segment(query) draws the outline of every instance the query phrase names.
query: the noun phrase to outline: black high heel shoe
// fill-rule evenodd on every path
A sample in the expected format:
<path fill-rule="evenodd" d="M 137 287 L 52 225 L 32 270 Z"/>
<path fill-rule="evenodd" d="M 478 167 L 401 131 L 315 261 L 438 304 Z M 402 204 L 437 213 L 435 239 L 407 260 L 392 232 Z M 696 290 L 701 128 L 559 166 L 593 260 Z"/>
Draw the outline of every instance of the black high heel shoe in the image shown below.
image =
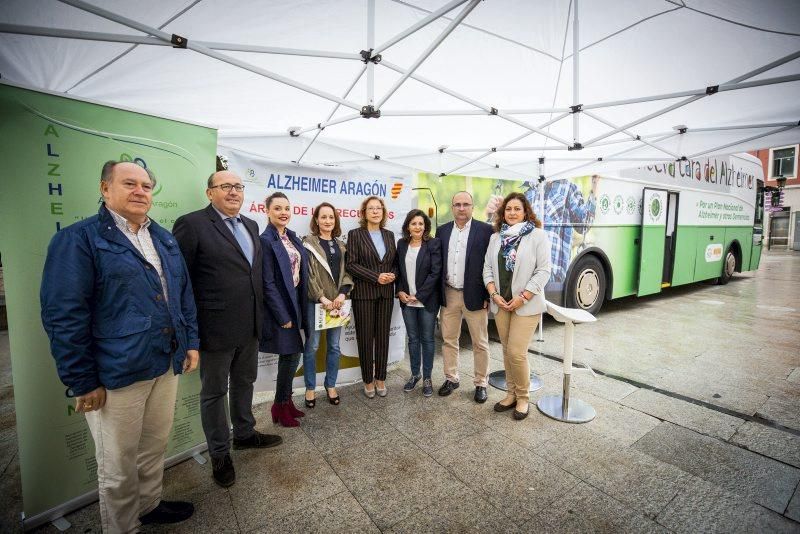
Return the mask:
<path fill-rule="evenodd" d="M 316 398 L 310 400 L 304 397 L 305 405 L 308 408 L 314 408 L 316 403 Z"/>
<path fill-rule="evenodd" d="M 340 403 L 340 396 L 338 395 L 334 397 L 330 396 L 329 388 L 325 386 L 326 395 L 330 404 L 335 405 L 339 405 Z"/>

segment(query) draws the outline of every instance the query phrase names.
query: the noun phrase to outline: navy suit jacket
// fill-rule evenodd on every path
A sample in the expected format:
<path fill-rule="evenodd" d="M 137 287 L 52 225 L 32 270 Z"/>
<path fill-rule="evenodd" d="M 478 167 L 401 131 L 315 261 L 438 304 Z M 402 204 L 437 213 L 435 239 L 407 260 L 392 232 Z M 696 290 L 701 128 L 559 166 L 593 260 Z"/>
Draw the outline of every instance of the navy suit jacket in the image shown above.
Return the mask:
<path fill-rule="evenodd" d="M 482 310 L 489 297 L 483 282 L 483 269 L 485 256 L 493 230 L 490 225 L 479 221 L 473 218 L 471 224 L 466 251 L 463 295 L 466 308 L 471 311 Z M 442 272 L 442 287 L 446 286 L 447 276 L 447 270 L 450 263 L 448 256 L 448 248 L 454 224 L 452 221 L 438 228 L 436 234 L 441 241 L 443 267 Z M 446 307 L 446 299 L 442 299 L 442 305 Z"/>
<path fill-rule="evenodd" d="M 259 347 L 259 351 L 277 354 L 292 354 L 304 351 L 300 330 L 305 327 L 306 314 L 308 271 L 308 255 L 301 241 L 293 231 L 286 229 L 286 234 L 301 256 L 300 282 L 298 286 L 294 287 L 291 265 L 288 253 L 279 236 L 276 228 L 269 224 L 260 237 L 263 253 L 263 263 L 264 303 L 265 307 L 264 320 Z M 292 328 L 284 329 L 281 325 L 292 322 Z"/>
<path fill-rule="evenodd" d="M 440 240 L 436 237 L 423 241 L 416 259 L 416 270 L 415 277 L 416 297 L 430 313 L 437 314 L 442 300 L 441 296 L 442 292 L 441 287 L 442 282 L 441 275 L 442 264 L 441 259 L 441 247 Z M 400 239 L 397 244 L 397 257 L 399 276 L 396 282 L 396 292 L 402 291 L 409 294 L 409 287 L 408 274 L 406 268 L 406 256 L 409 246 L 408 242 L 404 239 Z M 407 305 L 401 302 L 401 308 Z"/>
<path fill-rule="evenodd" d="M 229 226 L 210 203 L 206 208 L 179 217 L 174 224 L 173 233 L 184 257 L 192 282 L 197 308 L 201 351 L 220 351 L 247 344 L 260 335 L 262 319 L 262 252 L 258 237 L 258 226 L 256 222 L 240 214 L 241 219 L 253 242 L 253 265 L 249 263 Z"/>

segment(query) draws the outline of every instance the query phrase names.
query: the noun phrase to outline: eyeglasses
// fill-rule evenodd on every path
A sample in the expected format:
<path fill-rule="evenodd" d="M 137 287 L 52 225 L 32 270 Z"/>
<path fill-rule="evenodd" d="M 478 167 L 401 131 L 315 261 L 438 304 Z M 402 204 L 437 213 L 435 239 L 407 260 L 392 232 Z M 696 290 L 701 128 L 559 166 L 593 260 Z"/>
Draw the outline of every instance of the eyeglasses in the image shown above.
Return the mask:
<path fill-rule="evenodd" d="M 229 184 L 221 184 L 209 187 L 209 189 L 220 188 L 224 192 L 230 192 L 233 188 L 238 192 L 244 191 L 245 187 L 243 184 Z"/>
<path fill-rule="evenodd" d="M 453 206 L 452 207 L 456 209 L 466 209 L 473 206 L 472 205 L 471 203 L 455 203 L 451 205 Z"/>
<path fill-rule="evenodd" d="M 374 212 L 383 211 L 383 207 L 381 206 L 372 206 L 365 209 L 368 211 L 372 211 Z"/>

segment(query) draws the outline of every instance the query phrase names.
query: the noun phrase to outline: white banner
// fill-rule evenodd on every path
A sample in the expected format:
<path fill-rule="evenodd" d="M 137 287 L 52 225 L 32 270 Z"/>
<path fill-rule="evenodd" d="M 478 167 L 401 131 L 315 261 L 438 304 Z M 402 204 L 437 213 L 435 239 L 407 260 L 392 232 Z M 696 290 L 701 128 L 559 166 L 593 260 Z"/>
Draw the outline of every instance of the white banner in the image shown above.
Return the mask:
<path fill-rule="evenodd" d="M 377 173 L 361 167 L 309 166 L 279 163 L 248 153 L 220 147 L 218 151 L 228 159 L 229 170 L 240 176 L 245 184 L 245 200 L 241 212 L 259 223 L 260 232 L 268 226 L 264 199 L 277 190 L 286 193 L 292 207 L 292 216 L 289 227 L 301 237 L 310 233 L 311 214 L 314 207 L 326 200 L 335 206 L 341 218 L 342 238 L 346 239 L 348 231 L 358 226 L 360 204 L 366 196 L 375 195 L 383 198 L 389 212 L 387 228 L 400 237 L 402 224 L 412 205 L 412 174 L 400 175 L 389 175 L 384 172 Z M 344 329 L 340 341 L 341 359 L 337 383 L 350 383 L 361 380 L 354 324 L 352 320 Z M 389 350 L 389 364 L 402 361 L 405 351 L 405 331 L 399 304 L 395 304 L 392 317 Z M 277 354 L 260 353 L 258 378 L 255 385 L 256 391 L 274 391 L 277 371 Z M 321 384 L 324 377 L 324 356 L 325 344 L 323 339 L 318 352 L 317 384 Z M 295 388 L 303 387 L 302 362 L 293 384 Z"/>

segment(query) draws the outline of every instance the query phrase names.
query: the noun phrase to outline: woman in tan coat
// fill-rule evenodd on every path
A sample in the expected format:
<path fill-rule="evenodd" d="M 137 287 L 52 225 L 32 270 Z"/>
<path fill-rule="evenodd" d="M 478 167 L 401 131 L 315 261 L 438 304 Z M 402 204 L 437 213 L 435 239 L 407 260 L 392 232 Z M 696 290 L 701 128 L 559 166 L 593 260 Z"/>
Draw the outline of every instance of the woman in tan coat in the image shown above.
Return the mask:
<path fill-rule="evenodd" d="M 345 268 L 345 246 L 338 238 L 341 234 L 339 214 L 330 203 L 324 202 L 313 210 L 310 226 L 312 233 L 303 239 L 303 245 L 307 249 L 309 260 L 308 297 L 307 307 L 308 325 L 303 358 L 304 376 L 306 388 L 305 405 L 310 408 L 315 407 L 316 367 L 316 355 L 322 334 L 326 334 L 326 361 L 324 385 L 330 404 L 339 405 L 340 398 L 335 388 L 339 368 L 341 327 L 322 330 L 315 330 L 315 305 L 320 304 L 327 310 L 340 309 L 352 287 L 353 283 Z"/>

